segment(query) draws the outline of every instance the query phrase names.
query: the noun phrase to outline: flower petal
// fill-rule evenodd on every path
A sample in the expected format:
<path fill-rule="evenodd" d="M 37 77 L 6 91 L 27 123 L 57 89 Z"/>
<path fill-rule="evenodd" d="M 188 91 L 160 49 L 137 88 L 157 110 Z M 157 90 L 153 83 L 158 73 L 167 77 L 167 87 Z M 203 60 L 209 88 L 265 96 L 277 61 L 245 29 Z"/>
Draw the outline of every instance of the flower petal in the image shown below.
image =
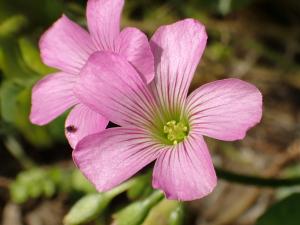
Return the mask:
<path fill-rule="evenodd" d="M 105 129 L 109 121 L 106 118 L 99 114 L 93 111 L 86 106 L 82 104 L 77 104 L 72 110 L 69 114 L 66 120 L 65 125 L 65 134 L 72 148 L 75 148 L 76 144 L 83 138 L 89 135 L 101 132 Z"/>
<path fill-rule="evenodd" d="M 128 27 L 123 30 L 118 37 L 116 41 L 116 52 L 118 52 L 128 60 L 135 68 L 144 80 L 149 83 L 153 80 L 154 76 L 154 61 L 153 57 L 147 37 L 144 33 L 139 30 L 135 28 Z"/>
<path fill-rule="evenodd" d="M 77 103 L 79 103 L 77 99 L 74 95 L 72 90 L 75 82 L 78 77 L 70 74 L 59 72 L 60 73 L 51 74 L 36 83 L 32 90 L 32 103 L 30 117 L 31 122 L 38 125 L 42 125 L 46 124 L 61 114 L 66 110 Z"/>
<path fill-rule="evenodd" d="M 192 19 L 186 19 L 170 25 L 160 27 L 155 33 L 151 39 L 150 44 L 154 57 L 156 75 L 152 87 L 162 106 L 167 107 L 171 112 L 177 109 L 178 105 L 183 105 L 187 95 L 189 87 L 195 71 L 206 45 L 207 36 L 206 34 L 205 27 L 197 21 Z"/>
<path fill-rule="evenodd" d="M 206 84 L 197 89 L 188 97 L 187 106 L 188 111 L 192 128 L 201 134 L 218 139 L 228 141 L 243 139 L 248 129 L 252 127 L 260 121 L 262 116 L 262 96 L 259 90 L 252 84 L 236 79 L 225 79 Z"/>
<path fill-rule="evenodd" d="M 148 124 L 152 121 L 153 113 L 152 107 L 154 103 L 153 97 L 148 90 L 146 85 L 135 70 L 125 58 L 111 52 L 95 52 L 89 59 L 87 63 L 81 72 L 80 79 L 75 88 L 75 93 L 80 100 L 94 110 L 107 118 L 111 121 L 121 126 L 133 124 L 139 126 Z"/>
<path fill-rule="evenodd" d="M 157 160 L 154 167 L 152 184 L 154 188 L 163 190 L 165 193 L 167 198 L 170 199 L 187 201 L 201 198 L 211 193 L 215 186 L 217 181 L 216 175 L 214 169 L 209 152 L 202 136 L 197 136 L 194 134 L 189 134 L 189 137 L 184 141 L 166 150 L 161 151 L 161 154 Z"/>
<path fill-rule="evenodd" d="M 134 128 L 120 128 L 119 127 L 105 130 L 101 133 L 88 136 L 79 142 L 73 153 L 73 158 L 77 166 L 90 181 L 94 184 L 98 191 L 106 191 L 111 189 L 132 176 L 142 168 L 156 159 L 159 153 L 158 144 L 154 143 L 149 135 L 142 130 Z"/>
<path fill-rule="evenodd" d="M 92 38 L 98 49 L 99 50 L 109 50 L 107 49 L 113 50 L 115 38 L 119 35 L 120 31 L 120 18 L 124 3 L 124 0 L 89 0 L 87 4 L 87 13 L 86 11 L 88 25 Z"/>
<path fill-rule="evenodd" d="M 65 72 L 76 74 L 78 74 L 80 70 L 85 63 L 91 53 L 95 51 L 95 47 L 93 45 L 89 35 L 85 30 L 75 23 L 63 15 L 60 19 L 55 22 L 52 27 L 47 30 L 43 35 L 40 40 L 39 44 L 42 58 L 44 63 L 49 66 L 57 68 Z"/>

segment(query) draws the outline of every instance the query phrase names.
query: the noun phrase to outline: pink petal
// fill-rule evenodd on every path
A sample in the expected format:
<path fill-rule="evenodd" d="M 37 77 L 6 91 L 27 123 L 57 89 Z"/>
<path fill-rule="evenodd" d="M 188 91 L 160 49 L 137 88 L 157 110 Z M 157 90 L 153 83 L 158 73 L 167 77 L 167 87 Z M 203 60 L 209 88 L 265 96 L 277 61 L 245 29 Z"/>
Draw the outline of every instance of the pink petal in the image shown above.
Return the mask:
<path fill-rule="evenodd" d="M 76 76 L 60 72 L 53 74 L 49 75 L 44 78 L 36 83 L 32 90 L 32 103 L 30 117 L 31 122 L 38 125 L 42 125 L 46 124 L 61 114 L 69 108 L 79 102 L 74 95 L 72 90 L 77 77 Z"/>
<path fill-rule="evenodd" d="M 137 172 L 145 166 L 157 158 L 159 153 L 158 144 L 153 143 L 152 138 L 142 130 L 134 128 L 113 128 L 105 130 L 101 133 L 88 136 L 79 142 L 73 153 L 73 158 L 77 166 L 90 181 L 94 184 L 98 191 L 106 191 L 118 185 L 135 174 Z"/>
<path fill-rule="evenodd" d="M 154 62 L 153 55 L 151 51 L 149 43 L 146 35 L 138 29 L 129 27 L 130 28 L 126 28 L 121 32 L 116 41 L 116 52 L 118 52 L 128 60 L 135 68 L 147 83 L 150 83 L 154 77 Z"/>
<path fill-rule="evenodd" d="M 195 90 L 188 98 L 187 107 L 190 117 L 190 121 L 192 128 L 201 134 L 221 140 L 231 141 L 241 139 L 243 139 L 248 129 L 252 127 L 260 121 L 262 116 L 262 96 L 259 90 L 254 85 L 237 79 L 225 79 L 206 84 Z"/>
<path fill-rule="evenodd" d="M 69 114 L 66 120 L 65 125 L 65 134 L 72 148 L 75 148 L 76 144 L 83 138 L 89 135 L 97 133 L 103 131 L 106 127 L 108 123 L 108 120 L 101 115 L 93 111 L 84 105 L 82 104 L 77 104 L 72 110 Z"/>
<path fill-rule="evenodd" d="M 56 68 L 69 73 L 77 74 L 85 63 L 91 53 L 95 51 L 95 48 L 92 42 L 88 33 L 78 25 L 63 15 L 60 19 L 55 22 L 52 27 L 47 30 L 43 35 L 40 40 L 39 44 L 42 58 L 44 63 L 49 66 Z"/>
<path fill-rule="evenodd" d="M 205 27 L 197 21 L 192 19 L 187 19 L 174 23 L 175 24 L 160 27 L 155 33 L 151 39 L 150 44 L 154 55 L 155 65 L 155 70 L 156 74 L 153 85 L 153 90 L 155 91 L 157 99 L 159 99 L 161 103 L 164 107 L 169 107 L 169 111 L 176 110 L 179 105 L 183 105 L 186 98 L 189 87 L 195 71 L 206 45 L 207 36 L 206 34 Z"/>
<path fill-rule="evenodd" d="M 165 193 L 167 198 L 170 199 L 186 201 L 198 199 L 210 194 L 216 185 L 217 179 L 208 149 L 202 136 L 197 136 L 194 134 L 189 134 L 189 136 L 185 141 L 173 146 L 167 150 L 163 150 L 156 162 L 153 173 L 153 180 L 152 184 L 154 188 L 163 190 Z"/>
<path fill-rule="evenodd" d="M 99 50 L 109 50 L 107 49 L 113 50 L 114 45 L 114 41 L 120 32 L 120 18 L 124 3 L 124 0 L 89 0 L 87 4 L 87 19 L 89 30 L 91 34 L 93 40 Z"/>
<path fill-rule="evenodd" d="M 134 124 L 138 126 L 147 124 L 152 121 L 154 100 L 146 85 L 134 69 L 127 60 L 117 54 L 110 52 L 95 52 L 89 59 L 87 63 L 81 72 L 80 79 L 75 88 L 75 93 L 80 100 L 94 110 L 107 118 L 111 121 L 121 126 Z"/>

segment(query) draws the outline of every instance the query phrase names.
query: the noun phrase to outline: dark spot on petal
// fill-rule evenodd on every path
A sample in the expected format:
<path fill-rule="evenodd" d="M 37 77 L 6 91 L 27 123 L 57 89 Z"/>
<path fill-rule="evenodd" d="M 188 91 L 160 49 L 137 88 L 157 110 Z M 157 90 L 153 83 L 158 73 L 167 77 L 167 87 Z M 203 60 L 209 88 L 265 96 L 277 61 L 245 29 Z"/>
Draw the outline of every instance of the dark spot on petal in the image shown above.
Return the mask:
<path fill-rule="evenodd" d="M 71 125 L 66 127 L 66 131 L 70 133 L 74 133 L 78 130 L 77 129 L 74 125 Z"/>

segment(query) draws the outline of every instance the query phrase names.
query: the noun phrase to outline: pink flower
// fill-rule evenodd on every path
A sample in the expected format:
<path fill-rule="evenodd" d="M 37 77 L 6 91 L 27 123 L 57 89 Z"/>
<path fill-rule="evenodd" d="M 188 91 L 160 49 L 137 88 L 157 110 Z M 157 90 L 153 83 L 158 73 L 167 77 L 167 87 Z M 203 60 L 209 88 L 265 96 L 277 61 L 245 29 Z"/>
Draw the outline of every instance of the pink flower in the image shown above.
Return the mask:
<path fill-rule="evenodd" d="M 153 187 L 164 191 L 167 198 L 181 200 L 192 200 L 200 198 L 210 193 L 216 185 L 216 176 L 209 152 L 203 136 L 229 141 L 243 139 L 247 130 L 259 122 L 262 115 L 262 95 L 256 87 L 246 82 L 236 79 L 225 79 L 206 84 L 200 87 L 187 96 L 189 87 L 194 73 L 205 48 L 207 37 L 204 26 L 192 19 L 187 19 L 176 23 L 159 28 L 153 36 L 150 42 L 155 62 L 155 76 L 153 81 L 148 85 L 144 83 L 130 64 L 121 57 L 113 53 L 99 52 L 93 54 L 81 72 L 80 79 L 75 88 L 75 92 L 78 98 L 90 107 L 121 127 L 107 129 L 102 132 L 86 137 L 79 142 L 73 153 L 73 158 L 77 166 L 96 187 L 100 191 L 106 191 L 120 184 L 152 161 L 156 160 L 153 173 Z"/>
<path fill-rule="evenodd" d="M 43 125 L 50 122 L 69 108 L 74 106 L 66 121 L 66 135 L 73 149 L 77 142 L 83 137 L 89 134 L 100 132 L 107 126 L 108 121 L 107 119 L 80 102 L 78 98 L 73 94 L 73 87 L 79 76 L 80 71 L 88 59 L 90 55 L 97 51 L 109 51 L 117 53 L 122 57 L 128 60 L 135 68 L 145 81 L 149 83 L 153 79 L 154 73 L 153 56 L 146 36 L 136 28 L 128 27 L 124 29 L 120 32 L 120 18 L 122 9 L 124 4 L 124 0 L 89 0 L 87 4 L 87 22 L 90 33 L 63 15 L 42 37 L 40 41 L 40 46 L 41 56 L 45 64 L 52 67 L 57 68 L 60 72 L 48 75 L 37 83 L 34 87 L 32 93 L 32 107 L 30 117 L 31 122 L 38 125 Z"/>

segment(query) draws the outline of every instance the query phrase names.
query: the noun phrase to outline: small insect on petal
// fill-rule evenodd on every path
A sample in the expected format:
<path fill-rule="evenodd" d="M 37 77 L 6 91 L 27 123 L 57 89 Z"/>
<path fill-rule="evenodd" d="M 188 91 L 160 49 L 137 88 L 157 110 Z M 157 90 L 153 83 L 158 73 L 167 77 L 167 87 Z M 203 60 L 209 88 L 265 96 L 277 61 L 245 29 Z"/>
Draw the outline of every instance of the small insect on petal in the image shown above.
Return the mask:
<path fill-rule="evenodd" d="M 77 128 L 73 125 L 68 126 L 66 127 L 66 131 L 70 133 L 74 133 L 79 129 Z"/>

